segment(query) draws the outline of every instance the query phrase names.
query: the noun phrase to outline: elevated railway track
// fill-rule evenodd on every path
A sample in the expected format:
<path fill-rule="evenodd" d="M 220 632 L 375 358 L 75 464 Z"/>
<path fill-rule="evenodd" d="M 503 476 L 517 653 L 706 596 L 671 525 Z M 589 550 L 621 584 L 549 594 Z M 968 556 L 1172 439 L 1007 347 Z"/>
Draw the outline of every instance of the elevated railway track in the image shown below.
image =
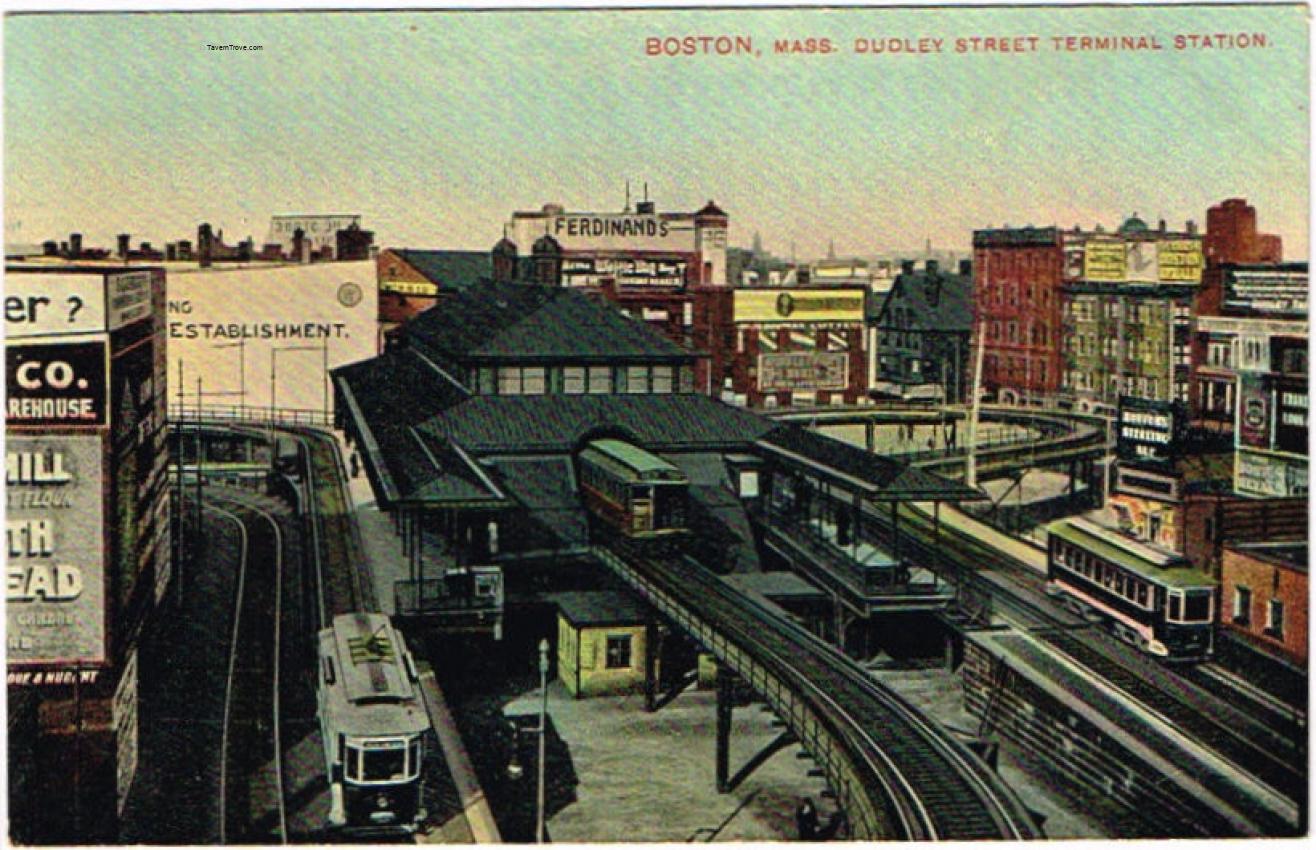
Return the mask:
<path fill-rule="evenodd" d="M 919 840 L 1028 839 L 1042 837 L 1032 815 L 1000 778 L 947 731 L 922 716 L 898 696 L 874 680 L 859 665 L 811 633 L 725 585 L 717 576 L 689 558 L 654 557 L 623 541 L 595 548 L 595 555 L 762 696 L 821 767 L 848 818 L 851 838 Z"/>

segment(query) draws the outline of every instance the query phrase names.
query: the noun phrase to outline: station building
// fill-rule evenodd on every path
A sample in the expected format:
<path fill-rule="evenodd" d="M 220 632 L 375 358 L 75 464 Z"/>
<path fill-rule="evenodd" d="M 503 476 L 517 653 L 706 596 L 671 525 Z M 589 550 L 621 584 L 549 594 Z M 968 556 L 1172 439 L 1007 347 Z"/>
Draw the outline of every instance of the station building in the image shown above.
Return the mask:
<path fill-rule="evenodd" d="M 117 819 L 138 769 L 138 652 L 144 632 L 158 617 L 171 583 L 171 516 L 167 476 L 165 271 L 157 267 L 64 264 L 7 266 L 5 278 L 7 567 L 6 654 L 11 730 L 25 728 L 33 738 L 16 745 L 11 731 L 11 828 L 37 843 L 81 843 L 116 840 Z"/>
<path fill-rule="evenodd" d="M 635 626 L 634 622 L 597 624 L 554 606 L 552 593 L 619 590 L 593 558 L 603 515 L 589 508 L 583 458 L 604 443 L 622 442 L 684 482 L 689 500 L 679 521 L 689 532 L 682 545 L 712 570 L 726 574 L 756 573 L 766 568 L 754 518 L 790 492 L 796 523 L 813 522 L 812 556 L 834 569 L 850 566 L 858 545 L 850 534 L 838 544 L 818 529 L 842 526 L 858 535 L 860 501 L 973 499 L 976 491 L 787 423 L 776 423 L 709 397 L 695 384 L 696 354 L 576 287 L 490 281 L 469 287 L 401 326 L 382 354 L 334 370 L 335 423 L 360 459 L 381 509 L 394 516 L 403 554 L 394 577 L 394 616 L 422 620 L 441 603 L 441 577 L 462 566 L 498 565 L 505 575 L 508 638 L 512 639 L 530 616 L 544 635 L 567 629 L 579 643 L 591 629 Z M 895 579 L 908 565 L 874 553 L 874 594 L 901 596 Z M 856 593 L 865 607 L 870 588 L 845 577 L 828 596 Z M 945 598 L 922 595 L 930 606 Z M 632 643 L 632 663 L 641 648 Z"/>

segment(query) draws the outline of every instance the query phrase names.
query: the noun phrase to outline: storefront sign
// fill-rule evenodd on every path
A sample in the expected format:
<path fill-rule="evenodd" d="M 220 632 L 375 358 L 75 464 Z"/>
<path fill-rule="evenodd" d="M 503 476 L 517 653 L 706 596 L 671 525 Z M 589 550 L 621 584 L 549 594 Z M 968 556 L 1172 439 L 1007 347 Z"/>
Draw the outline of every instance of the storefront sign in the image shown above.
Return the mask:
<path fill-rule="evenodd" d="M 13 665 L 33 664 L 70 666 L 76 663 L 102 663 L 105 659 L 105 629 L 102 436 L 27 436 L 9 432 L 6 442 L 6 524 L 8 551 L 6 612 L 8 664 Z"/>
<path fill-rule="evenodd" d="M 38 427 L 57 426 L 94 427 L 106 424 L 106 342 L 100 340 L 44 344 L 10 344 L 6 346 L 6 422 L 8 426 Z"/>
<path fill-rule="evenodd" d="M 847 387 L 848 367 L 848 354 L 840 352 L 816 352 L 810 353 L 764 354 L 758 357 L 758 387 L 760 391 L 769 392 L 783 390 L 801 391 L 824 390 L 842 390 Z"/>
<path fill-rule="evenodd" d="M 1166 463 L 1173 460 L 1177 456 L 1178 429 L 1183 421 L 1183 412 L 1175 403 L 1154 401 L 1132 397 L 1122 396 L 1119 403 L 1117 437 L 1117 455 L 1122 460 L 1137 462 Z"/>

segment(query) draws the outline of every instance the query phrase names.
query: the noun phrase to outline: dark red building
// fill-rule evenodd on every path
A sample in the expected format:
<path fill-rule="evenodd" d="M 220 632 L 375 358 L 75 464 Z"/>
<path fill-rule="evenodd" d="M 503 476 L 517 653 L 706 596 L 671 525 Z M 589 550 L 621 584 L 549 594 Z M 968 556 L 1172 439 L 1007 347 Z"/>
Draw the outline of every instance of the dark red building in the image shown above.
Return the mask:
<path fill-rule="evenodd" d="M 974 231 L 974 338 L 981 332 L 984 343 L 983 387 L 1004 403 L 1046 404 L 1053 399 L 1061 383 L 1062 363 L 1061 287 L 1064 279 L 1064 249 L 1061 233 L 1054 227 L 1039 228 L 1025 227 Z"/>
<path fill-rule="evenodd" d="M 1257 232 L 1257 211 L 1242 198 L 1231 198 L 1207 210 L 1207 231 L 1203 246 L 1207 263 L 1277 263 L 1282 261 L 1283 256 L 1281 236 Z"/>

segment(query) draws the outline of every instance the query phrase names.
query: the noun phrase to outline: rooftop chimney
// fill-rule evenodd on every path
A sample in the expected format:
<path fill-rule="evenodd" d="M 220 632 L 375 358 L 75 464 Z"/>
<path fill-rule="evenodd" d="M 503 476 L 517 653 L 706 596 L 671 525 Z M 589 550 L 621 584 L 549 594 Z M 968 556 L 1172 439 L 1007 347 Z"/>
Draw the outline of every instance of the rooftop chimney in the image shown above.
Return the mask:
<path fill-rule="evenodd" d="M 78 233 L 71 233 L 69 241 L 70 255 L 75 258 L 81 255 L 82 251 L 82 234 Z"/>
<path fill-rule="evenodd" d="M 1197 226 L 1194 220 L 1188 220 L 1185 224 L 1185 228 L 1187 233 L 1191 235 L 1197 235 Z"/>
<path fill-rule="evenodd" d="M 924 265 L 925 273 L 931 276 L 936 274 L 939 268 L 939 264 L 937 260 L 930 259 L 926 260 Z"/>
<path fill-rule="evenodd" d="M 901 274 L 909 275 L 914 273 L 915 269 L 915 260 L 901 260 Z"/>
<path fill-rule="evenodd" d="M 959 275 L 967 277 L 972 275 L 972 259 L 961 259 L 959 262 Z"/>
<path fill-rule="evenodd" d="M 308 245 L 305 239 L 305 234 L 303 228 L 295 228 L 293 235 L 293 261 L 300 263 L 307 263 L 309 259 Z"/>
<path fill-rule="evenodd" d="M 130 234 L 122 233 L 117 235 L 117 254 L 119 258 L 126 260 L 129 254 L 129 246 Z"/>
<path fill-rule="evenodd" d="M 1167 224 L 1166 220 L 1162 218 L 1158 223 L 1158 229 L 1160 233 L 1165 233 L 1167 230 Z"/>

